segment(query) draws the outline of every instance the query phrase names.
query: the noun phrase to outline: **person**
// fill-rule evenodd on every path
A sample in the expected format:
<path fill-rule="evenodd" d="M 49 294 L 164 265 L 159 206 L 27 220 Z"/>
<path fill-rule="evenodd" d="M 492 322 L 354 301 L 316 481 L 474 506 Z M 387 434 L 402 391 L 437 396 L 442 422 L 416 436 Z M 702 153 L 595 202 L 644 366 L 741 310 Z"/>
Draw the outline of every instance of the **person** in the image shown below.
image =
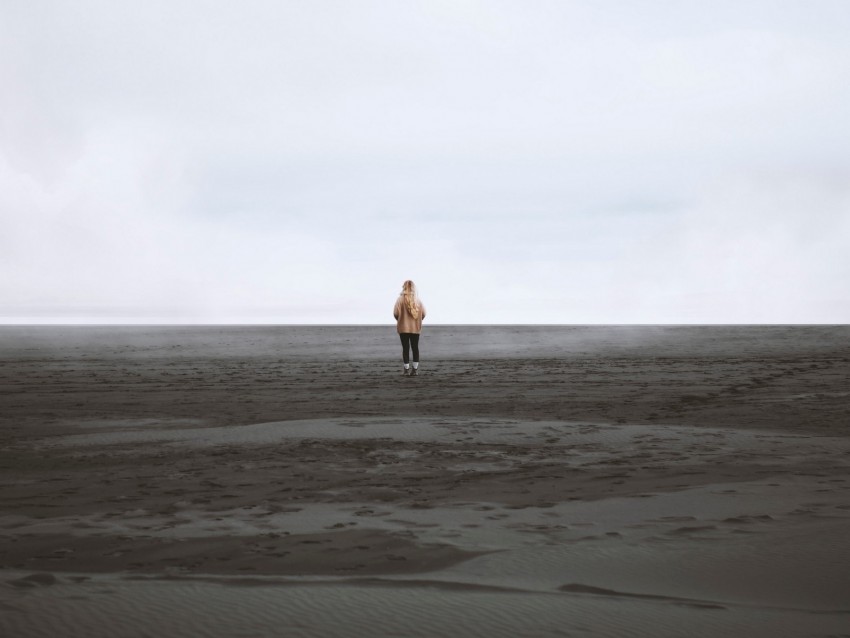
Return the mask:
<path fill-rule="evenodd" d="M 410 280 L 405 280 L 402 290 L 394 306 L 393 314 L 397 322 L 397 328 L 402 344 L 403 376 L 418 376 L 419 360 L 419 339 L 423 320 L 426 315 L 425 307 L 418 296 L 415 284 Z M 412 368 L 410 361 L 410 352 L 411 348 L 413 357 Z"/>

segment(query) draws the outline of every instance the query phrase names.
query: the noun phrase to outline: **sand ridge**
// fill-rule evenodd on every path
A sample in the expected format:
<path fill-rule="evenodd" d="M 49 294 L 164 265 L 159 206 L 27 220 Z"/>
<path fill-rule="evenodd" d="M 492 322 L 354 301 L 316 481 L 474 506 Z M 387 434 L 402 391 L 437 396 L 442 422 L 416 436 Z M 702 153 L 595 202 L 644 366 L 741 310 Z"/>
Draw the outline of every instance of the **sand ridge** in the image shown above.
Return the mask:
<path fill-rule="evenodd" d="M 846 497 L 850 455 L 847 439 L 773 432 L 675 426 L 634 426 L 507 419 L 389 418 L 348 418 L 208 428 L 98 427 L 96 432 L 48 437 L 19 445 L 15 457 L 23 476 L 39 476 L 40 480 L 20 480 L 5 491 L 6 514 L 0 518 L 0 530 L 12 539 L 0 561 L 13 569 L 186 574 L 391 574 L 443 570 L 481 554 L 474 564 L 510 564 L 509 552 L 527 548 L 582 546 L 578 555 L 552 561 L 576 568 L 583 556 L 635 546 L 667 553 L 678 543 L 688 548 L 714 540 L 753 553 L 767 534 L 774 544 L 807 531 L 825 538 L 850 521 L 850 502 Z M 498 586 L 505 567 L 493 567 L 499 576 L 487 584 Z M 561 585 L 559 575 L 546 581 L 545 589 Z M 31 465 L 48 455 L 49 469 Z"/>

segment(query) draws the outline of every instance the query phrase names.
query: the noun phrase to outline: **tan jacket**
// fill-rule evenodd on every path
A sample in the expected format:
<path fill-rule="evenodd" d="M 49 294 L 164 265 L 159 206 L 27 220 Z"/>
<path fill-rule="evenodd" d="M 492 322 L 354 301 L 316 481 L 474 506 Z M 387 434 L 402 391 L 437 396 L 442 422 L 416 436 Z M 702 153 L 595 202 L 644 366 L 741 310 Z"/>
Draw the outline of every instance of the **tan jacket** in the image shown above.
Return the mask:
<path fill-rule="evenodd" d="M 414 318 L 410 313 L 404 301 L 404 296 L 401 294 L 395 304 L 393 314 L 397 321 L 397 330 L 399 334 L 404 333 L 412 333 L 419 334 L 421 331 L 422 321 L 426 315 L 426 311 L 424 305 L 421 301 L 418 302 L 419 310 L 419 314 L 418 318 Z"/>

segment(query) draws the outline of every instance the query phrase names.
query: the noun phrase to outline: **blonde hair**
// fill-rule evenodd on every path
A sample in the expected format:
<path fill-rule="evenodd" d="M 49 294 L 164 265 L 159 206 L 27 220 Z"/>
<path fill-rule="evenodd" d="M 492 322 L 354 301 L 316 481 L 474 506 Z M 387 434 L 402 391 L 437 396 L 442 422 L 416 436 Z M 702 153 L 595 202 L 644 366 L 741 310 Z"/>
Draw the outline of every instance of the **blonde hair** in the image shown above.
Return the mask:
<path fill-rule="evenodd" d="M 419 304 L 416 286 L 412 280 L 406 280 L 403 284 L 402 294 L 408 310 L 415 320 L 419 317 Z"/>

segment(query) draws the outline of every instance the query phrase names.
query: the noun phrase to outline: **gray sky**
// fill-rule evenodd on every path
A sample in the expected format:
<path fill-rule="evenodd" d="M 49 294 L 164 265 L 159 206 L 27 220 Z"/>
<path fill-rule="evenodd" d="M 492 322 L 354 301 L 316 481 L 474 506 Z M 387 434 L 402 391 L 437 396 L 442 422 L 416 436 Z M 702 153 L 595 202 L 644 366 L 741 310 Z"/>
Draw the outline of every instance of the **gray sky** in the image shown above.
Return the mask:
<path fill-rule="evenodd" d="M 391 323 L 390 310 L 404 278 L 415 279 L 434 323 L 535 323 L 850 322 L 850 3 L 843 0 L 786 0 L 430 1 L 64 2 L 3 0 L 0 14 L 0 322 L 200 322 Z"/>

